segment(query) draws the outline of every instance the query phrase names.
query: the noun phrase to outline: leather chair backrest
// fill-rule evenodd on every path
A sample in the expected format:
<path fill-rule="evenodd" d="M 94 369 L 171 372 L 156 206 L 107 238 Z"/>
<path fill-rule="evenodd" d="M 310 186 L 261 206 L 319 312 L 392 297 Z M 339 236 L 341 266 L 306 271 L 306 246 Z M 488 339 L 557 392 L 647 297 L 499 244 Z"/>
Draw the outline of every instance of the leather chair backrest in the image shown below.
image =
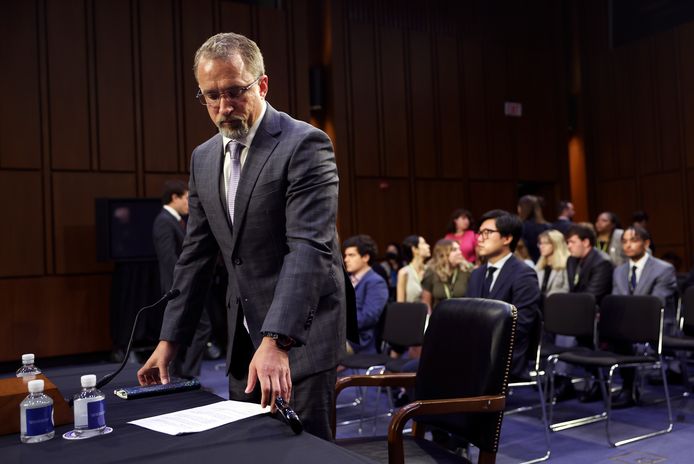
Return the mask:
<path fill-rule="evenodd" d="M 442 301 L 433 312 L 425 336 L 416 380 L 415 399 L 439 399 L 506 394 L 516 328 L 517 310 L 511 305 L 500 301 L 481 299 L 455 298 Z M 491 452 L 497 452 L 503 412 L 493 414 L 454 414 L 438 418 L 425 418 L 421 422 L 442 428 L 469 441 L 479 448 Z"/>

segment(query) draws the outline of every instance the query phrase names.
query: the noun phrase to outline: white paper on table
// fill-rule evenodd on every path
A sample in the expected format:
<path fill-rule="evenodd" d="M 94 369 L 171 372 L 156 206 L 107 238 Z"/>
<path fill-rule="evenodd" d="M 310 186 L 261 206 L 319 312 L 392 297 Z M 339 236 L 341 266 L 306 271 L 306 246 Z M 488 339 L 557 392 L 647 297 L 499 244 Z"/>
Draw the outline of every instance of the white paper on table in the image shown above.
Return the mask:
<path fill-rule="evenodd" d="M 194 433 L 212 429 L 233 422 L 271 411 L 269 407 L 261 408 L 259 404 L 227 400 L 203 406 L 132 421 L 128 423 L 170 435 L 179 435 L 189 433 Z"/>

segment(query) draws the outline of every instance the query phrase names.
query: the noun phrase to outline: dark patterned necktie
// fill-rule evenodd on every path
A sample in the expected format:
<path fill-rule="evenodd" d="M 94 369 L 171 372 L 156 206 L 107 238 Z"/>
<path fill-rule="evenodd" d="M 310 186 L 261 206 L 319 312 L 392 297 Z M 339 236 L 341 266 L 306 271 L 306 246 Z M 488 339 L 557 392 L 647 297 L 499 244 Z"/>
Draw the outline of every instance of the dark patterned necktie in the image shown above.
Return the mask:
<path fill-rule="evenodd" d="M 629 285 L 629 290 L 630 294 L 633 294 L 635 290 L 637 284 L 636 277 L 637 266 L 633 265 Z"/>
<path fill-rule="evenodd" d="M 483 289 L 482 298 L 486 298 L 489 296 L 493 280 L 494 273 L 496 272 L 497 268 L 492 266 L 487 267 L 487 272 L 485 280 Z"/>

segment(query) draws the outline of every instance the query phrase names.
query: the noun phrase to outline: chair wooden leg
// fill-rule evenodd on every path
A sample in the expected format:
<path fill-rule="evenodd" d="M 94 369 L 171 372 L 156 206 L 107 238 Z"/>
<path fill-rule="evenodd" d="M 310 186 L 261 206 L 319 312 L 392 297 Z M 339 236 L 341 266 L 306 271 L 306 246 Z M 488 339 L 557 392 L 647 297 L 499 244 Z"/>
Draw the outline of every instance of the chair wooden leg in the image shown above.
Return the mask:
<path fill-rule="evenodd" d="M 480 450 L 478 462 L 478 464 L 495 464 L 496 462 L 496 453 Z"/>

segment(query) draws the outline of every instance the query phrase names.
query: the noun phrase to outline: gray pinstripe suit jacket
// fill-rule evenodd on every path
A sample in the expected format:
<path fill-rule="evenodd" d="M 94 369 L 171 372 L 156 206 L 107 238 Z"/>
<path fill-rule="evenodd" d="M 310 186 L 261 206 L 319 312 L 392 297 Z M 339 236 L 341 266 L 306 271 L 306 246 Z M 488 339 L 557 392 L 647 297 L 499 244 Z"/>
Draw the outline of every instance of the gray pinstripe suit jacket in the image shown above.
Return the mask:
<path fill-rule="evenodd" d="M 281 333 L 290 336 L 302 345 L 289 351 L 289 360 L 293 381 L 336 366 L 343 353 L 345 345 L 345 295 L 341 253 L 336 234 L 336 220 L 338 196 L 338 177 L 332 144 L 324 132 L 273 109 L 269 104 L 254 138 L 242 171 L 237 191 L 233 227 L 229 220 L 220 186 L 223 158 L 222 136 L 218 134 L 196 148 L 192 154 L 189 198 L 190 212 L 183 250 L 175 269 L 173 288 L 180 288 L 182 295 L 167 306 L 160 338 L 188 344 L 195 331 L 217 254 L 220 249 L 230 276 L 227 295 L 229 342 L 226 365 L 231 366 L 235 359 L 231 350 L 238 312 L 242 306 L 254 346 L 260 345 L 262 331 Z"/>

